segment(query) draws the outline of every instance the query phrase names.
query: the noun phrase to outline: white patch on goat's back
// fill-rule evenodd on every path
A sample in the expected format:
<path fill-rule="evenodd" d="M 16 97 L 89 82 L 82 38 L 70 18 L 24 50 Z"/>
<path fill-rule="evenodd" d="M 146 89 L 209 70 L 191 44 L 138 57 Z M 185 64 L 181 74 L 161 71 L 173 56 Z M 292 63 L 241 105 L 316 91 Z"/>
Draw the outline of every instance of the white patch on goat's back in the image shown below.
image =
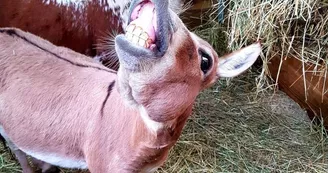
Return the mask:
<path fill-rule="evenodd" d="M 35 152 L 21 149 L 24 152 L 28 155 L 50 164 L 65 168 L 72 168 L 83 169 L 87 169 L 87 165 L 85 161 L 86 160 L 79 160 L 75 159 L 67 158 L 50 153 Z"/>
<path fill-rule="evenodd" d="M 107 0 L 107 3 L 102 0 L 98 0 L 99 5 L 105 8 L 106 12 L 107 11 L 111 10 L 114 15 L 119 17 L 121 22 L 122 22 L 122 27 L 125 28 L 127 27 L 127 24 L 129 12 L 129 6 L 132 0 Z M 91 2 L 93 0 L 56 0 L 56 4 L 64 5 L 66 6 L 70 5 L 74 5 L 75 9 L 78 10 L 84 9 L 87 2 Z M 182 10 L 181 8 L 180 1 L 172 0 L 171 0 L 170 4 L 170 8 L 175 11 L 177 12 Z M 51 0 L 45 0 L 44 3 L 49 4 L 50 4 Z"/>
<path fill-rule="evenodd" d="M 147 128 L 153 132 L 157 132 L 159 129 L 163 128 L 164 124 L 162 123 L 161 123 L 151 120 L 148 114 L 146 109 L 142 106 L 140 106 L 140 109 L 139 107 L 141 117 L 145 124 Z"/>
<path fill-rule="evenodd" d="M 56 2 L 62 4 L 66 4 L 73 3 L 82 2 L 82 0 L 56 0 Z"/>
<path fill-rule="evenodd" d="M 107 0 L 107 2 L 105 2 L 102 0 L 98 0 L 98 3 L 100 7 L 105 7 L 103 8 L 107 11 L 109 11 L 111 10 L 114 15 L 120 18 L 120 21 L 122 22 L 122 26 L 124 29 L 127 25 L 128 18 L 129 12 L 129 2 L 130 4 L 131 0 Z M 83 11 L 88 3 L 89 2 L 91 2 L 91 0 L 56 0 L 56 2 L 54 3 L 66 6 L 73 5 L 73 7 L 77 10 L 81 10 Z M 48 0 L 44 2 L 47 4 L 51 4 L 49 3 L 52 1 Z"/>
<path fill-rule="evenodd" d="M 128 6 L 131 1 L 132 0 L 107 0 L 108 6 L 109 9 L 113 11 L 113 12 L 116 16 L 120 16 L 120 20 L 121 19 L 123 24 L 122 25 L 123 28 L 126 28 L 128 19 L 129 11 L 129 6 Z M 119 9 L 119 11 L 114 10 L 116 9 Z M 106 10 L 108 10 L 107 8 Z"/>
<path fill-rule="evenodd" d="M 73 4 L 73 5 L 80 6 L 84 4 L 86 2 L 91 0 L 56 0 L 55 2 L 56 4 L 65 5 L 65 6 Z M 44 3 L 49 4 L 54 1 L 48 0 L 46 1 L 44 1 Z"/>

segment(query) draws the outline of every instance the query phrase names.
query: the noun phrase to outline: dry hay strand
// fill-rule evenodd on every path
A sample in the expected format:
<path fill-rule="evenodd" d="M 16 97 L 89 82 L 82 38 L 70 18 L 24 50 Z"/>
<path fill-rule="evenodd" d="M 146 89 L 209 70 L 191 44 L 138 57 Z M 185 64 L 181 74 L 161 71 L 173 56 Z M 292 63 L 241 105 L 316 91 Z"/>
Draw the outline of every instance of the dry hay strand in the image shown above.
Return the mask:
<path fill-rule="evenodd" d="M 274 57 L 281 57 L 281 59 L 290 58 L 295 58 L 302 62 L 302 76 L 304 79 L 304 85 L 305 93 L 307 90 L 305 75 L 307 73 L 313 73 L 313 75 L 321 77 L 319 81 L 323 81 L 327 78 L 328 56 L 328 0 L 296 0 L 292 1 L 276 0 L 258 1 L 260 0 L 232 0 L 227 2 L 228 15 L 227 18 L 228 28 L 227 32 L 228 36 L 228 47 L 231 49 L 237 49 L 251 42 L 261 40 L 264 48 L 263 55 L 261 56 L 263 63 L 263 70 L 258 79 L 258 86 L 263 89 L 271 84 L 270 75 L 268 68 L 268 62 Z M 328 92 L 323 86 L 322 95 Z M 280 65 L 276 81 L 278 81 L 281 64 Z M 311 71 L 306 68 L 308 66 L 312 67 Z"/>

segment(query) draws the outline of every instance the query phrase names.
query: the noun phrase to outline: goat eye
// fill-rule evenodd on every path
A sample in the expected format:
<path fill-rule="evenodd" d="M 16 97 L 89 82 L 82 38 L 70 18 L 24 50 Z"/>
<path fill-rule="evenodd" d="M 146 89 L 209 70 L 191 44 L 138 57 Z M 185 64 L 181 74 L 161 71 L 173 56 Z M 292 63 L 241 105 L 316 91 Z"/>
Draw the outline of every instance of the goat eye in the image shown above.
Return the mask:
<path fill-rule="evenodd" d="M 210 56 L 206 53 L 205 52 L 200 50 L 199 53 L 201 57 L 201 69 L 205 75 L 208 72 L 212 66 L 212 60 Z"/>

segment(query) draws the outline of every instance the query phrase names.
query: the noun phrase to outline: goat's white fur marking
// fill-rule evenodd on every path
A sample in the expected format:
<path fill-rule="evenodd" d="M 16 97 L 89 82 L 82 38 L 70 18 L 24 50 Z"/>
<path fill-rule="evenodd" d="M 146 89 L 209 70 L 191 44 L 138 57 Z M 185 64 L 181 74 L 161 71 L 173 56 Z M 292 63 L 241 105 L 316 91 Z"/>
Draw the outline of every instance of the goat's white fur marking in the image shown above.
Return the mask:
<path fill-rule="evenodd" d="M 81 0 L 56 0 L 57 3 L 64 4 L 74 3 L 81 2 Z M 49 2 L 48 1 L 48 3 L 49 3 Z"/>
<path fill-rule="evenodd" d="M 111 0 L 107 0 L 105 8 L 106 11 L 111 10 L 114 15 L 119 16 L 123 24 L 122 25 L 124 29 L 127 25 L 129 10 L 126 9 L 128 5 L 131 0 L 115 0 L 117 1 Z M 87 2 L 92 0 L 56 0 L 57 5 L 58 4 L 65 5 L 65 6 L 72 5 L 78 10 L 85 7 L 86 3 Z M 100 5 L 101 4 L 104 5 L 102 0 L 98 0 Z M 45 1 L 48 5 L 50 2 L 50 0 L 46 1 Z M 117 9 L 119 10 L 116 10 Z"/>
<path fill-rule="evenodd" d="M 83 169 L 87 169 L 87 165 L 85 161 L 83 160 L 78 160 L 62 157 L 55 154 L 50 153 L 46 153 L 36 152 L 24 150 L 21 149 L 22 151 L 26 153 L 26 154 L 43 161 L 47 163 L 61 167 L 68 168 L 74 168 Z"/>
<path fill-rule="evenodd" d="M 157 132 L 159 129 L 163 128 L 164 124 L 162 123 L 161 123 L 151 120 L 148 114 L 146 109 L 142 106 L 140 106 L 139 110 L 141 117 L 147 128 L 153 132 Z"/>

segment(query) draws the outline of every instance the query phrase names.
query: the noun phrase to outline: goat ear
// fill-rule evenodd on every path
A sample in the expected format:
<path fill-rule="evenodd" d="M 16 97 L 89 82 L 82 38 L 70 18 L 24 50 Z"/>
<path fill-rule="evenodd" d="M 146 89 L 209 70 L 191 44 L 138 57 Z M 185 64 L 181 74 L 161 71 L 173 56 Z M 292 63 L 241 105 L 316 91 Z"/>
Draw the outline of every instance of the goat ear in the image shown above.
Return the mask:
<path fill-rule="evenodd" d="M 252 66 L 260 54 L 261 50 L 261 44 L 258 42 L 231 53 L 221 58 L 219 58 L 217 70 L 217 75 L 220 77 L 233 77 L 237 76 Z"/>

